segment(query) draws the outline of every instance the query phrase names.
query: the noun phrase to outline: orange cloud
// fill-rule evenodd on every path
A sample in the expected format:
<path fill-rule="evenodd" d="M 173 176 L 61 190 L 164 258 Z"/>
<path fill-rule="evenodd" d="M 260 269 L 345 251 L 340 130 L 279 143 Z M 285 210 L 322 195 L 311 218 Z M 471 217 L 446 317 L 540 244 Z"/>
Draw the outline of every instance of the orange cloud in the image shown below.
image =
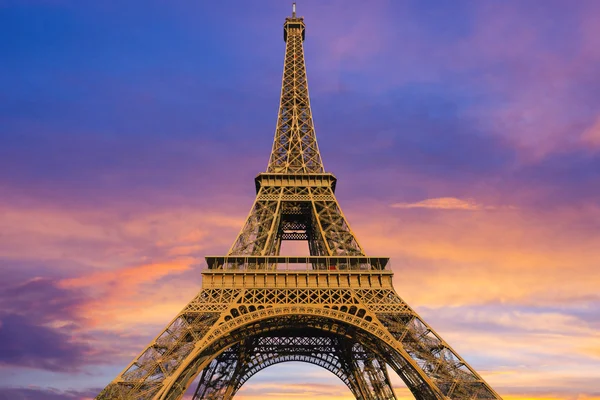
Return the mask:
<path fill-rule="evenodd" d="M 61 287 L 83 289 L 93 296 L 92 300 L 81 305 L 82 311 L 87 317 L 90 327 L 100 327 L 110 330 L 120 329 L 127 325 L 131 327 L 136 323 L 146 324 L 164 322 L 168 321 L 167 313 L 172 317 L 183 306 L 173 298 L 161 298 L 164 294 L 156 284 L 161 278 L 180 274 L 191 269 L 193 264 L 197 263 L 196 259 L 188 257 L 181 257 L 165 262 L 139 265 L 112 270 L 96 272 L 76 278 L 65 279 L 60 282 Z M 143 287 L 148 284 L 153 286 L 148 290 Z M 168 293 L 172 294 L 171 288 Z M 182 292 L 189 294 L 186 290 Z"/>
<path fill-rule="evenodd" d="M 184 271 L 190 269 L 190 264 L 196 260 L 189 258 L 183 258 L 167 263 L 163 263 L 149 264 L 123 268 L 113 271 L 102 271 L 89 274 L 81 277 L 62 280 L 61 285 L 67 288 L 77 288 L 86 287 L 90 288 L 106 286 L 110 286 L 112 291 L 120 291 L 127 288 L 135 289 L 139 285 L 147 282 L 151 282 L 170 274 Z"/>
<path fill-rule="evenodd" d="M 120 210 L 90 210 L 43 208 L 32 208 L 4 205 L 0 204 L 0 231 L 4 234 L 0 246 L 0 257 L 19 260 L 23 259 L 66 260 L 72 263 L 80 263 L 99 269 L 111 269 L 116 267 L 137 264 L 152 252 L 158 254 L 187 255 L 186 251 L 198 252 L 213 246 L 228 248 L 244 221 L 244 211 L 240 210 L 240 216 L 236 217 L 220 212 L 187 208 L 179 208 L 155 211 L 146 213 L 131 213 L 124 218 Z M 215 236 L 215 232 L 223 233 Z"/>
<path fill-rule="evenodd" d="M 445 197 L 441 198 L 434 198 L 412 203 L 395 203 L 390 206 L 396 208 L 412 209 L 413 208 L 439 209 L 446 210 L 465 210 L 472 211 L 496 208 L 492 206 L 484 206 L 475 202 L 475 201 L 471 199 L 463 200 L 451 197 Z"/>
<path fill-rule="evenodd" d="M 558 304 L 568 301 L 589 301 L 598 297 L 597 290 L 600 285 L 600 272 L 596 266 L 600 256 L 600 235 L 589 222 L 600 218 L 600 208 L 595 205 L 574 209 L 558 209 L 548 212 L 534 210 L 500 209 L 487 213 L 416 213 L 409 210 L 394 214 L 387 209 L 374 207 L 368 213 L 356 214 L 360 219 L 354 223 L 352 210 L 346 212 L 359 239 L 369 254 L 392 256 L 392 269 L 396 272 L 397 288 L 403 296 L 419 304 L 428 306 L 479 304 L 491 302 L 519 302 L 523 304 Z"/>
<path fill-rule="evenodd" d="M 262 398 L 270 398 L 274 399 L 289 398 L 307 400 L 315 399 L 354 400 L 354 397 L 346 386 L 329 372 L 313 366 L 306 370 L 304 366 L 300 375 L 289 374 L 290 379 L 285 379 L 273 368 L 269 368 L 259 373 L 264 379 L 258 383 L 254 377 L 241 388 L 236 397 L 243 400 L 258 400 Z M 400 379 L 393 373 L 390 377 L 394 391 L 398 400 L 405 400 L 414 399 L 414 397 Z M 279 365 L 280 369 L 292 371 L 295 362 L 288 365 Z M 328 383 L 315 383 L 318 382 L 325 382 L 326 378 Z M 301 384 L 297 381 L 306 381 Z"/>

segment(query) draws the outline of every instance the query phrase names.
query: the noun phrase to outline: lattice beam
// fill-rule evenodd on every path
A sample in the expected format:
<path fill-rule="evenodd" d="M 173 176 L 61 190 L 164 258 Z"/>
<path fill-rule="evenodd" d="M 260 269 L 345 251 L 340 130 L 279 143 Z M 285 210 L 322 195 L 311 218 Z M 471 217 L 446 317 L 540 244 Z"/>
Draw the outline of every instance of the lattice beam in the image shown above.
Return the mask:
<path fill-rule="evenodd" d="M 324 169 L 316 139 L 309 97 L 303 46 L 305 25 L 302 18 L 287 18 L 284 27 L 286 45 L 280 104 L 275 137 L 267 171 L 275 173 L 323 173 Z"/>

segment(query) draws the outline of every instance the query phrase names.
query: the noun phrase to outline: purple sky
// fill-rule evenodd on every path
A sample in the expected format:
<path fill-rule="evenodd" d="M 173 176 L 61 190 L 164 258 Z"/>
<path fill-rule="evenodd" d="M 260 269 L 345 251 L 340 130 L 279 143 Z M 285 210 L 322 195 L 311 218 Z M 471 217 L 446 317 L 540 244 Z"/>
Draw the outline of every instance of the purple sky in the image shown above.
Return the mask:
<path fill-rule="evenodd" d="M 396 290 L 506 399 L 599 400 L 600 390 L 600 1 L 316 1 L 302 0 L 297 6 L 307 25 L 305 49 L 312 108 L 325 168 L 338 176 L 337 196 L 357 236 L 369 254 L 392 256 Z M 228 1 L 213 2 L 0 0 L 0 371 L 0 399 L 92 399 L 200 289 L 204 255 L 225 254 L 241 227 L 254 198 L 254 175 L 266 169 L 276 121 L 284 53 L 282 24 L 292 7 L 287 1 Z M 350 393 L 336 377 L 314 366 L 291 363 L 264 370 L 246 384 L 237 398 L 350 399 Z M 398 398 L 412 398 L 397 379 Z"/>

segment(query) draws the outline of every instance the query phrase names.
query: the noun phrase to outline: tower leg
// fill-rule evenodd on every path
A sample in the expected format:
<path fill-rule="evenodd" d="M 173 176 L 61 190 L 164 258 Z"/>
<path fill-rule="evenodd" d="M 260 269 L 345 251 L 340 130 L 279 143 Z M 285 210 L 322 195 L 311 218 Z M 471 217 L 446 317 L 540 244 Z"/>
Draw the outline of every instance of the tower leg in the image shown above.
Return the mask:
<path fill-rule="evenodd" d="M 229 399 L 234 396 L 231 390 L 231 383 L 239 369 L 241 364 L 240 360 L 243 356 L 243 352 L 239 350 L 243 347 L 238 344 L 236 344 L 218 356 L 202 371 L 198 385 L 193 398 L 196 399 L 219 400 L 224 399 Z"/>
<path fill-rule="evenodd" d="M 350 367 L 352 375 L 355 376 L 359 386 L 359 393 L 361 397 L 356 396 L 357 399 L 374 400 L 395 400 L 396 398 L 389 380 L 386 367 L 385 362 L 381 361 L 377 355 L 363 346 L 359 343 L 352 343 L 350 348 L 345 349 L 344 353 L 346 361 Z"/>

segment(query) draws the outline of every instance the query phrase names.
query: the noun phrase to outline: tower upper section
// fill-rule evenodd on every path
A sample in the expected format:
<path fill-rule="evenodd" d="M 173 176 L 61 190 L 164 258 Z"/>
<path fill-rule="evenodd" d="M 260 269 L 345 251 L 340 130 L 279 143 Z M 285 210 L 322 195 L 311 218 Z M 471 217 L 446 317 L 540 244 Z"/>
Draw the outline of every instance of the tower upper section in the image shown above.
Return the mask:
<path fill-rule="evenodd" d="M 292 17 L 287 17 L 284 24 L 284 41 L 287 42 L 288 32 L 289 29 L 300 29 L 301 31 L 302 40 L 306 39 L 305 38 L 305 25 L 302 17 L 296 17 L 296 3 L 293 3 L 293 8 Z"/>
<path fill-rule="evenodd" d="M 305 25 L 302 17 L 296 17 L 295 4 L 291 18 L 287 17 L 284 24 L 284 38 L 286 45 L 280 104 L 274 142 L 267 170 L 268 173 L 306 174 L 315 173 L 325 173 L 317 143 L 310 105 L 303 46 L 305 35 Z"/>

